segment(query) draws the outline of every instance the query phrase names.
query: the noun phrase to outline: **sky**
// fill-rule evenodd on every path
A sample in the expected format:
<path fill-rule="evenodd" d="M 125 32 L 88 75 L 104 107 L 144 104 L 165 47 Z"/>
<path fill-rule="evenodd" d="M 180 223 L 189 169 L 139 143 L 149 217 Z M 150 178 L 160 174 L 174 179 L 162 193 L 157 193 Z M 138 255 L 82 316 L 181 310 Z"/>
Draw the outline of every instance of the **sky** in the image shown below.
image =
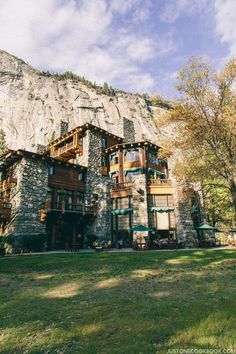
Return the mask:
<path fill-rule="evenodd" d="M 42 70 L 54 72 L 72 71 L 98 84 L 106 82 L 113 87 L 132 92 L 159 94 L 167 98 L 174 98 L 176 93 L 175 86 L 178 72 L 186 63 L 190 56 L 200 56 L 211 61 L 214 68 L 220 68 L 230 58 L 236 55 L 236 0 L 39 0 L 0 0 L 0 48 L 22 59 L 36 68 Z"/>

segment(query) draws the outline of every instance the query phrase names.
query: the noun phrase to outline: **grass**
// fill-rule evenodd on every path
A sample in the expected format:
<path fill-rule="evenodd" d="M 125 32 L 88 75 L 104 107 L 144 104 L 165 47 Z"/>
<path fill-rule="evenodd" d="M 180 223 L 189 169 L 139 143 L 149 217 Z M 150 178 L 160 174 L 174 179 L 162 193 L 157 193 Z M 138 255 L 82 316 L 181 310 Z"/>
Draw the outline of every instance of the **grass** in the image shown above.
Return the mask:
<path fill-rule="evenodd" d="M 170 349 L 192 348 L 197 349 L 226 349 L 236 353 L 236 252 L 232 250 L 204 251 L 195 251 L 145 252 L 139 253 L 65 254 L 0 258 L 0 353 L 91 353 L 108 354 L 165 353 Z"/>

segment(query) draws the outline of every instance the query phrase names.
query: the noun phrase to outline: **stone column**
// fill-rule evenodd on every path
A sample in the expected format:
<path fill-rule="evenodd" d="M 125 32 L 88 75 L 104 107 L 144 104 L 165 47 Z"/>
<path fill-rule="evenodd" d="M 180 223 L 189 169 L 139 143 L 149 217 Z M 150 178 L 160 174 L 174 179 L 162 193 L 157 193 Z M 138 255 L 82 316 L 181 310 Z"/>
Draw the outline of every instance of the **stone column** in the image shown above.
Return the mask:
<path fill-rule="evenodd" d="M 87 166 L 88 168 L 86 177 L 85 199 L 89 204 L 92 200 L 96 199 L 97 209 L 97 214 L 95 219 L 90 221 L 86 226 L 86 232 L 87 234 L 91 233 L 95 234 L 98 239 L 111 239 L 111 206 L 110 191 L 112 184 L 111 180 L 109 178 L 101 176 L 100 167 L 101 169 L 101 134 L 97 131 L 87 130 L 86 137 L 84 141 L 84 152 L 87 156 Z"/>
<path fill-rule="evenodd" d="M 191 206 L 188 193 L 188 187 L 184 181 L 178 180 L 172 174 L 171 178 L 173 186 L 174 204 L 176 208 L 176 217 L 177 237 L 178 241 L 182 243 L 183 247 L 197 247 L 198 243 L 197 233 L 194 228 L 193 221 L 191 215 Z"/>
<path fill-rule="evenodd" d="M 123 120 L 123 129 L 124 143 L 131 143 L 135 142 L 135 132 L 134 123 L 133 121 L 128 119 L 124 117 Z"/>
<path fill-rule="evenodd" d="M 140 225 L 148 226 L 148 211 L 146 183 L 146 177 L 144 174 L 140 174 L 132 177 L 133 187 L 132 185 L 133 205 L 133 226 Z M 134 232 L 133 237 L 134 241 L 138 236 L 138 239 L 141 235 L 141 237 L 148 236 L 148 232 Z"/>
<path fill-rule="evenodd" d="M 48 174 L 46 162 L 40 160 L 28 158 L 23 158 L 15 164 L 14 168 L 13 177 L 17 179 L 16 185 L 11 188 L 10 201 L 12 205 L 11 216 L 11 220 L 6 229 L 6 234 L 10 234 L 15 238 L 15 242 L 14 246 L 16 250 L 20 247 L 21 241 L 21 237 L 24 235 L 32 235 L 33 238 L 40 234 L 45 234 L 46 230 L 45 224 L 41 223 L 39 219 L 39 210 L 45 202 L 46 198 L 48 182 Z"/>

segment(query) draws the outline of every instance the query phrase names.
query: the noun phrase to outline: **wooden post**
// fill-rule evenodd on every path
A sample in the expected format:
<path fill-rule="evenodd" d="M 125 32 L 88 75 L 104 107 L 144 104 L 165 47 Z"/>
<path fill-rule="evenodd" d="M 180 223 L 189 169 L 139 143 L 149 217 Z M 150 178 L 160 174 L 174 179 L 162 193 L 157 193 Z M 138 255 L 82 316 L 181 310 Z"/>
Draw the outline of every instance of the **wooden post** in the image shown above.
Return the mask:
<path fill-rule="evenodd" d="M 119 174 L 118 179 L 119 183 L 124 183 L 124 179 L 123 166 L 123 151 L 119 149 L 118 152 L 118 156 L 119 170 Z"/>

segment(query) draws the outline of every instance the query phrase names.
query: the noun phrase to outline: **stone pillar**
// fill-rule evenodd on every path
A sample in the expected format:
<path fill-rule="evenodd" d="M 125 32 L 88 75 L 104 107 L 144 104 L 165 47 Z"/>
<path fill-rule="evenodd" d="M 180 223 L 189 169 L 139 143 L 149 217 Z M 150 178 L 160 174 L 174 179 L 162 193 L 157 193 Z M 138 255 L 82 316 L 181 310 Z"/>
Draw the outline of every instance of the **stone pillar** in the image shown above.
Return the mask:
<path fill-rule="evenodd" d="M 61 136 L 67 133 L 68 132 L 69 124 L 66 122 L 61 120 L 60 123 L 60 136 Z"/>
<path fill-rule="evenodd" d="M 133 226 L 140 225 L 148 226 L 148 211 L 146 183 L 146 177 L 144 174 L 140 174 L 132 177 L 133 187 L 132 185 L 133 205 Z M 141 237 L 148 236 L 148 232 L 134 232 L 133 237 L 134 241 L 138 236 L 138 239 L 141 235 Z"/>
<path fill-rule="evenodd" d="M 95 234 L 98 239 L 111 239 L 111 206 L 110 191 L 112 184 L 111 180 L 109 178 L 101 176 L 100 167 L 101 169 L 101 134 L 96 131 L 87 130 L 85 140 L 84 138 L 83 144 L 84 152 L 87 156 L 87 161 L 86 161 L 88 169 L 87 171 L 86 178 L 85 199 L 89 204 L 92 200 L 96 200 L 97 208 L 97 215 L 95 219 L 91 222 L 86 225 L 86 232 L 87 234 L 91 233 Z"/>
<path fill-rule="evenodd" d="M 171 176 L 173 187 L 174 202 L 176 209 L 176 217 L 177 237 L 178 241 L 182 243 L 183 247 L 198 247 L 198 239 L 196 230 L 194 228 L 193 221 L 191 215 L 191 204 L 189 198 L 188 189 L 186 185 L 183 181 L 177 180 L 173 175 Z"/>
<path fill-rule="evenodd" d="M 41 223 L 39 219 L 39 210 L 45 202 L 46 198 L 48 182 L 48 174 L 46 162 L 40 160 L 28 158 L 23 158 L 15 164 L 14 168 L 13 177 L 17 179 L 16 185 L 11 188 L 10 201 L 12 205 L 11 220 L 6 229 L 6 234 L 10 234 L 15 238 L 14 247 L 16 251 L 21 247 L 21 237 L 24 235 L 32 235 L 32 237 L 37 237 L 37 235 L 46 233 L 46 228 L 45 224 Z"/>
<path fill-rule="evenodd" d="M 135 132 L 134 123 L 133 121 L 128 119 L 124 117 L 123 120 L 123 129 L 124 143 L 131 143 L 135 142 Z"/>

